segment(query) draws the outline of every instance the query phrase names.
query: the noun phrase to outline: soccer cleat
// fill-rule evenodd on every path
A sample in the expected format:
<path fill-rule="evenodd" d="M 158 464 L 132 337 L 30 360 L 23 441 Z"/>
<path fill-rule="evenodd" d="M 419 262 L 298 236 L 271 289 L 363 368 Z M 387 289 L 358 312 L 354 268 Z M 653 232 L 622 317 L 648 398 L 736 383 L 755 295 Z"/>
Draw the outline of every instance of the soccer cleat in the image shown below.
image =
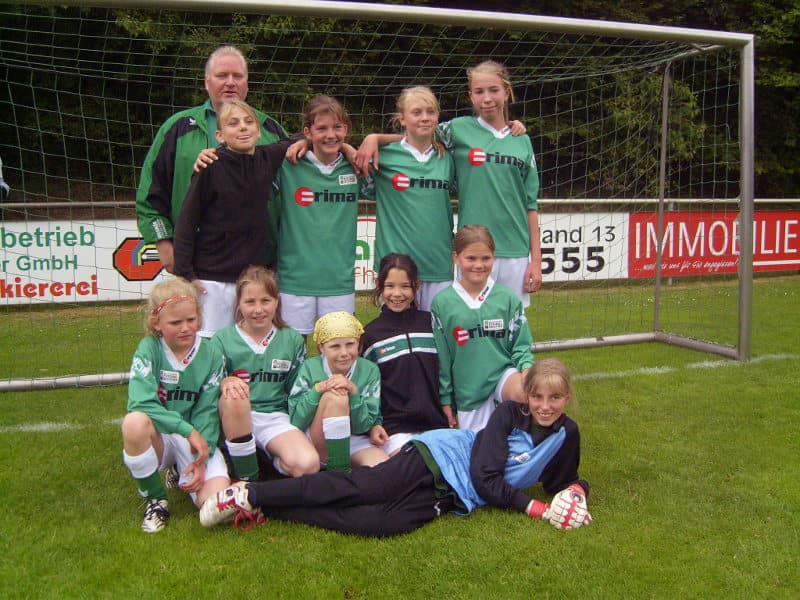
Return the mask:
<path fill-rule="evenodd" d="M 233 520 L 235 526 L 246 531 L 256 525 L 264 522 L 265 518 L 260 508 L 253 508 L 248 499 L 247 481 L 240 481 L 218 492 L 206 500 L 200 510 L 199 516 L 201 525 L 205 527 L 210 527 Z"/>
<path fill-rule="evenodd" d="M 180 476 L 178 471 L 176 465 L 172 465 L 165 473 L 164 480 L 164 487 L 167 489 L 179 489 L 179 484 Z"/>
<path fill-rule="evenodd" d="M 155 533 L 160 531 L 165 528 L 169 517 L 168 504 L 167 499 L 146 499 L 144 517 L 141 526 L 142 530 L 147 533 Z"/>

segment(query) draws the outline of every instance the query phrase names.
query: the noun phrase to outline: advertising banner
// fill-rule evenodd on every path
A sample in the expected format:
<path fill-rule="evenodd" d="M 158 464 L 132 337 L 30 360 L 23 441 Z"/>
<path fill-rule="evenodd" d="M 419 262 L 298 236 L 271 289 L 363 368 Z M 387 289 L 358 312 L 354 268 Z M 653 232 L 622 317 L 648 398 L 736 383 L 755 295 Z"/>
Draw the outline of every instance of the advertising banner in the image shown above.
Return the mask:
<path fill-rule="evenodd" d="M 132 220 L 4 222 L 0 225 L 0 305 L 68 302 L 138 300 L 144 297 L 154 283 L 170 276 L 163 270 L 154 244 L 144 244 Z M 654 277 L 657 252 L 657 212 L 643 213 L 542 213 L 540 217 L 543 277 L 545 282 L 560 282 Z M 681 211 L 665 213 L 662 266 L 664 277 L 736 273 L 740 254 L 738 214 L 734 213 Z M 800 270 L 800 211 L 757 211 L 754 218 L 753 267 L 755 272 Z M 373 260 L 375 229 L 375 216 L 359 217 L 355 250 L 354 277 L 356 290 L 371 290 L 374 284 Z"/>

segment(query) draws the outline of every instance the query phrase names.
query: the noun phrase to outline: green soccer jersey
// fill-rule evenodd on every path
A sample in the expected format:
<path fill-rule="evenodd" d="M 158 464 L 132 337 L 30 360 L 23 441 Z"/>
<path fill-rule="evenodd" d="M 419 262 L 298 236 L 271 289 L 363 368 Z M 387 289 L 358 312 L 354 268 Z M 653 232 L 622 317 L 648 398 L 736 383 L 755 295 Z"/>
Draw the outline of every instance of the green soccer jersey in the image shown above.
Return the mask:
<path fill-rule="evenodd" d="M 159 337 L 149 336 L 141 340 L 133 356 L 128 391 L 128 412 L 141 411 L 148 415 L 159 433 L 175 433 L 188 437 L 195 428 L 206 441 L 212 454 L 217 445 L 220 428 L 218 411 L 219 387 L 223 374 L 223 357 L 217 346 L 198 336 L 192 349 L 185 359 L 179 360 Z"/>
<path fill-rule="evenodd" d="M 453 267 L 451 255 L 453 220 L 450 193 L 454 185 L 454 168 L 452 158 L 448 152 L 440 158 L 433 147 L 426 153 L 421 153 L 402 140 L 381 148 L 380 169 L 367 179 L 362 190 L 364 196 L 377 201 L 377 215 L 374 268 L 377 273 L 382 256 L 394 252 L 411 255 L 418 267 L 420 280 L 431 282 L 449 281 L 453 279 Z"/>
<path fill-rule="evenodd" d="M 380 408 L 380 372 L 377 365 L 362 357 L 358 357 L 347 378 L 355 384 L 359 393 L 349 395 L 351 433 L 354 435 L 367 434 L 372 427 L 382 423 Z M 321 394 L 315 390 L 314 385 L 331 377 L 331 372 L 322 356 L 315 356 L 306 360 L 299 370 L 292 390 L 289 397 L 289 413 L 291 423 L 300 429 L 305 430 L 311 425 L 319 405 Z"/>
<path fill-rule="evenodd" d="M 522 304 L 517 296 L 502 284 L 497 284 L 490 278 L 484 291 L 474 300 L 457 281 L 434 298 L 431 309 L 434 339 L 440 359 L 440 396 L 442 405 L 456 404 L 459 411 L 476 410 L 492 393 L 504 372 L 511 367 L 520 371 L 531 366 L 533 359 L 531 351 L 532 338 Z"/>
<path fill-rule="evenodd" d="M 341 155 L 333 165 L 324 165 L 309 152 L 296 165 L 285 160 L 274 184 L 280 199 L 281 215 L 278 256 L 278 272 L 282 292 L 303 296 L 328 296 L 352 294 L 355 286 L 353 274 L 357 233 L 359 183 L 351 166 Z"/>
<path fill-rule="evenodd" d="M 439 131 L 445 145 L 453 154 L 456 170 L 459 194 L 459 207 L 458 218 L 459 228 L 467 224 L 482 224 L 489 228 L 496 243 L 496 256 L 505 258 L 526 257 L 530 252 L 530 235 L 527 211 L 538 210 L 539 179 L 531 141 L 527 135 L 512 136 L 508 127 L 499 132 L 479 118 L 465 115 L 439 125 Z"/>
<path fill-rule="evenodd" d="M 234 324 L 219 330 L 212 339 L 220 347 L 225 359 L 225 374 L 239 377 L 249 385 L 251 410 L 262 413 L 283 412 L 288 414 L 288 395 L 293 385 L 298 369 L 305 359 L 306 352 L 304 338 L 291 327 L 273 328 L 262 341 L 255 341 L 238 326 Z"/>

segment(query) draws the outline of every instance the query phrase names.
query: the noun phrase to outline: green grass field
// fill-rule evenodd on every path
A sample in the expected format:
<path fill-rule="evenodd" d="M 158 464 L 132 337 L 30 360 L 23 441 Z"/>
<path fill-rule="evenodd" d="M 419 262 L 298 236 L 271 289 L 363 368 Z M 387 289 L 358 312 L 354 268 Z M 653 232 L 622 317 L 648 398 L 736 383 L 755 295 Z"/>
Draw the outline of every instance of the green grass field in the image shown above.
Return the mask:
<path fill-rule="evenodd" d="M 272 520 L 248 534 L 226 528 L 203 530 L 187 497 L 170 491 L 171 522 L 163 534 L 148 536 L 139 531 L 141 513 L 134 485 L 122 463 L 119 421 L 126 410 L 125 386 L 0 394 L 0 489 L 4 502 L 0 525 L 0 598 L 477 598 L 800 598 L 797 570 L 800 541 L 800 276 L 756 279 L 754 292 L 753 361 L 743 364 L 692 351 L 652 344 L 557 353 L 574 368 L 578 403 L 569 410 L 581 426 L 583 445 L 581 473 L 593 485 L 589 502 L 594 524 L 578 531 L 563 533 L 514 513 L 486 507 L 467 518 L 448 515 L 412 534 L 387 540 L 362 539 Z M 93 310 L 70 309 L 70 319 L 59 326 L 109 331 L 86 344 L 64 341 L 64 333 L 47 324 L 48 311 L 5 313 L 0 362 L 41 356 L 56 347 L 70 354 L 69 363 L 84 372 L 127 370 L 121 363 L 100 370 L 102 346 L 124 335 L 132 350 L 141 328 L 134 308 L 99 325 Z M 554 294 L 533 309 L 558 310 L 558 296 Z M 367 321 L 374 310 L 361 306 L 358 315 Z M 689 286 L 687 298 L 702 292 Z M 41 313 L 42 324 L 31 325 Z"/>

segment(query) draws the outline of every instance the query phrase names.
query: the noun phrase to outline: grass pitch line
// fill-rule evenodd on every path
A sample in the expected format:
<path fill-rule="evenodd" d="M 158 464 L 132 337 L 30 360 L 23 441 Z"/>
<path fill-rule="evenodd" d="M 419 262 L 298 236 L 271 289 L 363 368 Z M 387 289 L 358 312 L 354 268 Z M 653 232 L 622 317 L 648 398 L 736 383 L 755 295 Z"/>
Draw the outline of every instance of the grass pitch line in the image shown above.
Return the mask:
<path fill-rule="evenodd" d="M 742 362 L 726 359 L 690 363 L 682 367 L 647 367 L 623 371 L 580 374 L 573 375 L 573 380 L 593 380 L 659 375 L 666 374 L 677 371 L 683 368 L 688 369 L 709 369 L 737 367 L 777 360 L 795 360 L 800 359 L 800 355 L 788 353 L 768 354 L 752 358 L 749 362 Z"/>
<path fill-rule="evenodd" d="M 0 433 L 20 433 L 43 432 L 52 432 L 81 429 L 85 426 L 75 424 L 60 422 L 43 422 L 39 423 L 30 423 L 11 426 L 0 426 Z"/>

